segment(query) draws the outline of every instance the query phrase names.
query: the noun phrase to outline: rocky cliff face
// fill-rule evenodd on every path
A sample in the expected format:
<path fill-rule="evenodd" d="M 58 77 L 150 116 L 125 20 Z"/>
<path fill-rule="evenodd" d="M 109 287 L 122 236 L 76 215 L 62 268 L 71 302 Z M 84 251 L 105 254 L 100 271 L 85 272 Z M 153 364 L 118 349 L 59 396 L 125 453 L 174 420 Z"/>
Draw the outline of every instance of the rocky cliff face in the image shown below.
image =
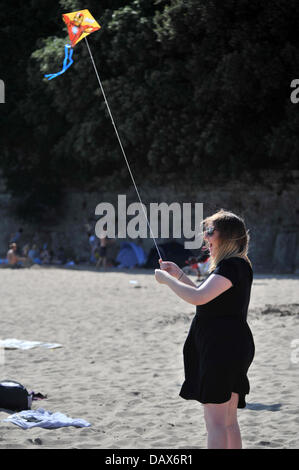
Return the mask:
<path fill-rule="evenodd" d="M 212 182 L 203 186 L 199 183 L 191 186 L 187 183 L 155 187 L 141 183 L 138 187 L 143 202 L 148 210 L 150 203 L 167 202 L 167 204 L 189 202 L 194 211 L 195 203 L 203 203 L 203 217 L 207 216 L 221 208 L 232 211 L 244 218 L 251 238 L 249 255 L 256 273 L 274 272 L 279 273 L 299 273 L 299 205 L 298 194 L 299 172 L 295 171 L 282 175 L 276 172 L 266 171 L 260 173 L 257 179 L 244 175 L 241 181 L 225 181 L 216 184 Z M 105 191 L 88 192 L 71 190 L 67 192 L 58 217 L 54 212 L 41 224 L 32 225 L 23 220 L 17 219 L 14 213 L 14 202 L 2 182 L 0 186 L 0 211 L 1 215 L 0 256 L 5 257 L 10 235 L 20 227 L 24 228 L 19 245 L 36 242 L 40 247 L 46 242 L 54 251 L 63 246 L 69 259 L 84 262 L 89 256 L 88 231 L 94 233 L 96 222 L 100 217 L 95 215 L 95 207 L 102 202 L 110 202 L 115 209 L 117 222 L 118 195 L 125 195 L 127 208 L 132 202 L 139 202 L 133 186 L 125 190 Z M 143 249 L 147 252 L 155 245 L 149 237 L 142 240 Z M 111 250 L 111 256 L 116 255 L 122 239 L 117 239 Z M 168 240 L 159 238 L 158 243 Z M 185 241 L 183 237 L 179 241 Z"/>

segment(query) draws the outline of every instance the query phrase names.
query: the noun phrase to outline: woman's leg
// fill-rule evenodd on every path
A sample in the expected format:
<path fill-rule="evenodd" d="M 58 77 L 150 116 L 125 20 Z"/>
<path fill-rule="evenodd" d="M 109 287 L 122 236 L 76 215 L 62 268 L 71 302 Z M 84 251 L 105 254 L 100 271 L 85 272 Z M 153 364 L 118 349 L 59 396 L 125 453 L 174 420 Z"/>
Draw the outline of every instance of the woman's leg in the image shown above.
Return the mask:
<path fill-rule="evenodd" d="M 228 447 L 227 428 L 227 422 L 229 401 L 221 404 L 204 404 L 204 414 L 208 436 L 208 449 L 225 449 Z"/>
<path fill-rule="evenodd" d="M 232 393 L 230 401 L 220 404 L 204 404 L 204 414 L 208 435 L 208 449 L 238 449 L 242 448 L 242 445 L 240 431 L 237 419 L 238 394 Z"/>
<path fill-rule="evenodd" d="M 227 439 L 228 449 L 242 449 L 242 444 L 241 435 L 237 419 L 237 409 L 239 397 L 238 393 L 232 393 L 231 399 L 230 399 L 228 408 L 227 425 Z"/>

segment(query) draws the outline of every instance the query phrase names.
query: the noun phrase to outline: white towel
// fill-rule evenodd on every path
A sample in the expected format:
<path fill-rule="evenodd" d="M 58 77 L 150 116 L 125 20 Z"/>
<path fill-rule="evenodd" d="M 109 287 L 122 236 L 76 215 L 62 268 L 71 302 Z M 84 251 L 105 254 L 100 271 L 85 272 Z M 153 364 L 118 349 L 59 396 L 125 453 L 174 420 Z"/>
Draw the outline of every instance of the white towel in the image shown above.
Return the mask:
<path fill-rule="evenodd" d="M 42 408 L 38 408 L 37 410 L 25 410 L 11 415 L 2 421 L 11 422 L 19 426 L 24 429 L 27 429 L 35 427 L 40 427 L 50 429 L 52 429 L 69 426 L 82 427 L 88 427 L 92 425 L 86 421 L 82 419 L 73 419 L 59 412 L 54 413 L 47 411 Z"/>
<path fill-rule="evenodd" d="M 0 348 L 5 349 L 21 349 L 25 350 L 37 347 L 37 346 L 49 349 L 57 348 L 62 347 L 62 345 L 57 343 L 45 343 L 37 341 L 17 340 L 19 339 L 12 338 L 8 338 L 4 340 L 0 340 Z"/>

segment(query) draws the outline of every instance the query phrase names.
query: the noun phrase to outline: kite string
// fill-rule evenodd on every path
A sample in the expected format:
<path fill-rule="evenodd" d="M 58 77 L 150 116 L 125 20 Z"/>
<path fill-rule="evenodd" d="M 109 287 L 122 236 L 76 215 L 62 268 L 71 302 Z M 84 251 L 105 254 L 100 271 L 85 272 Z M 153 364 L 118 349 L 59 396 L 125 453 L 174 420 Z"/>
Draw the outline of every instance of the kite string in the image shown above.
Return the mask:
<path fill-rule="evenodd" d="M 132 180 L 134 186 L 142 208 L 152 237 L 160 259 L 162 259 L 162 257 L 154 236 L 146 213 L 136 184 L 127 159 L 126 154 L 119 135 L 117 128 L 115 124 L 114 119 L 109 106 L 98 72 L 95 64 L 86 36 L 85 39 L 88 50 L 98 81 L 100 88 L 112 122 L 118 141 L 125 160 Z"/>

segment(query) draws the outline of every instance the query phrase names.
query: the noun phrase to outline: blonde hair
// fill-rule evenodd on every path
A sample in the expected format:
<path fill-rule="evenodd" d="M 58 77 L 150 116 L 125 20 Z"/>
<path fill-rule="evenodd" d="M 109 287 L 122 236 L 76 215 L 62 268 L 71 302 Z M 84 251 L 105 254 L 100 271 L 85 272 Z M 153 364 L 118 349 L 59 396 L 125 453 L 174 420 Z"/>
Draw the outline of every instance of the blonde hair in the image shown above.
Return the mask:
<path fill-rule="evenodd" d="M 211 225 L 219 232 L 219 248 L 213 257 L 212 255 L 209 270 L 209 274 L 213 271 L 221 260 L 233 257 L 239 257 L 245 259 L 252 268 L 251 260 L 248 257 L 248 253 L 250 237 L 249 232 L 246 228 L 244 220 L 232 212 L 221 209 L 218 212 L 204 219 L 202 223 L 205 229 Z"/>

